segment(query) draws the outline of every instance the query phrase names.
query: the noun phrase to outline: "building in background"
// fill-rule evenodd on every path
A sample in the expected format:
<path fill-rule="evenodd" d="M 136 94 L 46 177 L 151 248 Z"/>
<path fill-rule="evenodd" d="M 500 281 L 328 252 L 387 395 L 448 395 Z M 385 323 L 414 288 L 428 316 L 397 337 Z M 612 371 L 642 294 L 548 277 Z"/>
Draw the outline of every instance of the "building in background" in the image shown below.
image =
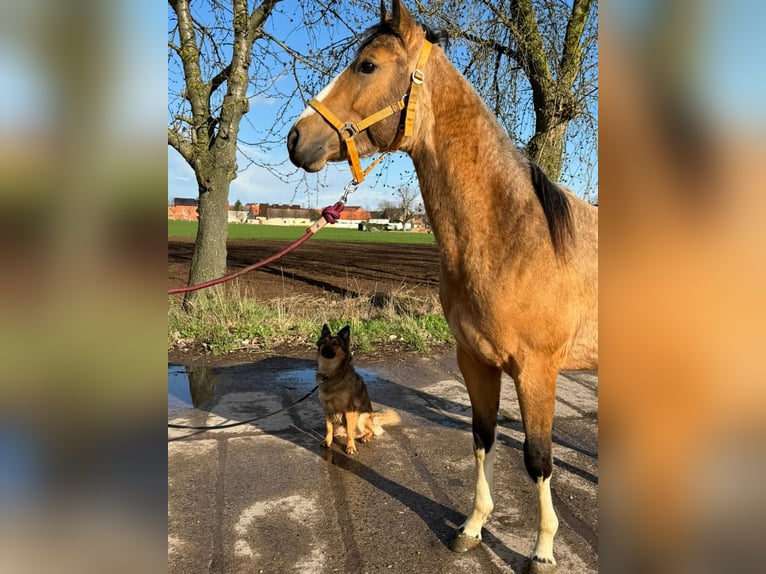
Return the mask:
<path fill-rule="evenodd" d="M 173 198 L 172 205 L 168 205 L 168 220 L 191 221 L 198 221 L 198 200 L 191 198 Z"/>

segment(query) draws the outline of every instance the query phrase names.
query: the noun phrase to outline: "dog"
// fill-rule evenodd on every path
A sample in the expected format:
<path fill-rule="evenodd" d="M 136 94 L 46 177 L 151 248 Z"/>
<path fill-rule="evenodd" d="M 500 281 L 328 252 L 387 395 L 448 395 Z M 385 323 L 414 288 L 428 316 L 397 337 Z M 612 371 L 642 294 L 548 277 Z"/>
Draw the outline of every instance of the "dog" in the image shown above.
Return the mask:
<path fill-rule="evenodd" d="M 324 324 L 317 345 L 317 372 L 316 379 L 319 392 L 319 398 L 325 413 L 326 431 L 322 446 L 330 447 L 334 437 L 341 435 L 340 428 L 344 426 L 347 439 L 346 453 L 353 454 L 357 452 L 355 441 L 358 432 L 361 443 L 366 443 L 374 436 L 378 436 L 384 432 L 382 424 L 399 424 L 401 418 L 395 411 L 388 409 L 378 412 L 373 411 L 367 388 L 361 376 L 357 374 L 352 364 L 352 355 L 350 351 L 350 329 L 348 325 L 339 330 L 337 335 L 333 335 L 327 324 Z"/>

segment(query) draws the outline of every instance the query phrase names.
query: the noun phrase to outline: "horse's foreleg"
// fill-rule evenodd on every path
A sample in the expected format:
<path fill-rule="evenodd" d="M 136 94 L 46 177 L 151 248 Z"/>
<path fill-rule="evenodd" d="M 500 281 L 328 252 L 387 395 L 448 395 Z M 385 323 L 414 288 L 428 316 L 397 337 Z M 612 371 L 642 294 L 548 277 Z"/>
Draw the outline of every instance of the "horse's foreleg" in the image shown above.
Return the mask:
<path fill-rule="evenodd" d="M 496 427 L 499 404 L 501 373 L 500 369 L 483 364 L 458 347 L 457 357 L 459 366 L 463 375 L 472 405 L 474 450 L 476 469 L 476 484 L 473 510 L 467 519 L 459 529 L 457 538 L 453 542 L 451 548 L 457 552 L 463 552 L 478 546 L 481 541 L 481 530 L 493 508 L 493 467 L 495 452 Z"/>
<path fill-rule="evenodd" d="M 546 479 L 538 478 L 537 482 L 539 518 L 537 540 L 534 552 L 531 557 L 532 563 L 546 564 L 550 564 L 555 566 L 556 562 L 553 553 L 553 540 L 558 528 L 558 520 L 553 507 L 550 486 L 550 475 Z"/>
<path fill-rule="evenodd" d="M 543 565 L 556 565 L 553 553 L 553 540 L 559 525 L 552 503 L 550 484 L 552 469 L 552 428 L 555 400 L 555 391 L 557 367 L 553 361 L 540 361 L 536 363 L 529 362 L 514 376 L 525 433 L 524 452 L 524 460 L 527 471 L 536 484 L 538 496 L 538 528 L 536 545 L 531 557 L 533 570 L 538 569 Z"/>

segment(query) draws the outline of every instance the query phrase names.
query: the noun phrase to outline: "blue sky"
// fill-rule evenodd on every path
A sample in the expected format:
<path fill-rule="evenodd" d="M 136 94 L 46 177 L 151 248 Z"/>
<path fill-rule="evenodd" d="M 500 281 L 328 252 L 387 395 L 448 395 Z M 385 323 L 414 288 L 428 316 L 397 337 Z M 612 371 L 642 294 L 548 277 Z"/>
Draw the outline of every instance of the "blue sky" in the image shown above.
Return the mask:
<path fill-rule="evenodd" d="M 268 149 L 243 146 L 251 154 L 272 165 L 280 165 L 280 171 L 291 173 L 286 182 L 259 166 L 244 167 L 249 163 L 244 157 L 239 157 L 240 173 L 230 186 L 229 201 L 283 203 L 297 203 L 314 207 L 320 207 L 336 202 L 351 177 L 346 163 L 331 164 L 318 174 L 308 174 L 295 170 L 289 162 L 285 145 L 279 142 Z M 375 209 L 382 200 L 392 199 L 392 189 L 400 185 L 410 185 L 417 188 L 411 161 L 404 153 L 397 153 L 378 166 L 348 202 Z M 302 53 L 306 53 L 309 43 L 303 28 L 298 26 L 303 10 L 308 8 L 290 0 L 286 0 L 278 5 L 267 26 L 268 31 Z M 240 138 L 246 141 L 257 141 L 259 132 L 275 121 L 281 102 L 259 96 L 251 99 L 251 109 L 241 124 Z M 176 151 L 168 146 L 168 197 L 197 197 L 197 187 L 193 172 Z M 280 135 L 283 142 L 291 123 L 304 110 L 304 104 L 296 102 L 287 112 L 285 126 Z M 368 14 L 360 14 L 360 31 L 377 21 L 377 7 Z M 577 192 L 586 187 L 586 183 L 570 179 L 563 182 Z M 351 34 L 348 30 L 335 30 L 335 40 Z M 291 75 L 287 74 L 278 81 L 286 85 L 293 82 Z M 282 64 L 274 61 L 274 69 L 281 71 Z M 594 151 L 589 159 L 593 162 L 598 162 Z M 324 83 L 333 79 L 328 75 Z M 322 30 L 320 26 L 315 29 L 321 34 Z M 319 45 L 327 40 L 320 38 Z M 597 180 L 590 184 L 597 187 Z M 371 160 L 362 160 L 364 165 Z M 592 177 L 597 178 L 595 170 Z"/>

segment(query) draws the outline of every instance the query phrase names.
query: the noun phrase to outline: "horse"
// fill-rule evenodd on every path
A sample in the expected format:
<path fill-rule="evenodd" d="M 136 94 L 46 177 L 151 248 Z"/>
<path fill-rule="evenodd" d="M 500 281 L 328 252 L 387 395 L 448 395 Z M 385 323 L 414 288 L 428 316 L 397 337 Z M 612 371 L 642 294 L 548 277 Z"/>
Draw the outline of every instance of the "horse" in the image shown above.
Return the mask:
<path fill-rule="evenodd" d="M 481 544 L 481 530 L 494 506 L 493 470 L 502 372 L 514 380 L 524 431 L 523 457 L 526 470 L 536 485 L 538 518 L 537 539 L 529 562 L 533 571 L 555 569 L 553 542 L 559 524 L 551 499 L 552 433 L 557 373 L 563 369 L 598 369 L 598 210 L 550 180 L 545 173 L 518 150 L 472 86 L 450 62 L 440 45 L 440 36 L 417 22 L 399 0 L 394 0 L 390 13 L 382 0 L 380 21 L 364 34 L 354 60 L 311 101 L 290 130 L 287 139 L 289 157 L 296 166 L 312 173 L 321 170 L 327 162 L 348 160 L 356 184 L 367 174 L 360 167 L 359 158 L 398 149 L 409 155 L 415 167 L 425 207 L 438 247 L 440 262 L 440 302 L 455 341 L 457 360 L 472 406 L 473 445 L 476 471 L 473 508 L 449 546 L 460 553 Z"/>

